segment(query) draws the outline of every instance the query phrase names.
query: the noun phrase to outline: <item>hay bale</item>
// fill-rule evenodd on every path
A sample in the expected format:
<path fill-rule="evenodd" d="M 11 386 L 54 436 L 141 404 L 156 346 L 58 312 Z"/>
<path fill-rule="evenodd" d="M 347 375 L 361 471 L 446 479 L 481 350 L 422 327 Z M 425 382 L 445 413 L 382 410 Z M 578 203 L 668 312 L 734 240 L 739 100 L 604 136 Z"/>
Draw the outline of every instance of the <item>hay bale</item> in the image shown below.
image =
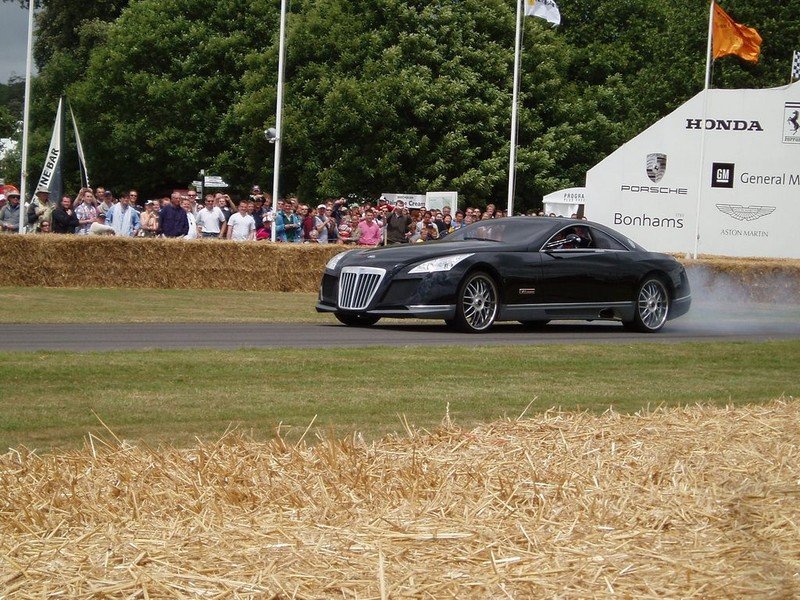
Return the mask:
<path fill-rule="evenodd" d="M 235 435 L 190 449 L 136 447 L 90 437 L 84 450 L 42 457 L 21 448 L 0 456 L 0 587 L 7 597 L 81 596 L 190 597 L 213 595 L 286 598 L 369 597 L 632 597 L 799 597 L 800 589 L 800 402 L 790 398 L 752 407 L 663 409 L 634 415 L 549 412 L 532 418 L 500 421 L 465 432 L 449 422 L 431 434 L 413 431 L 368 445 L 355 437 L 340 441 L 319 436 L 314 444 L 288 445 L 281 437 L 260 444 Z"/>

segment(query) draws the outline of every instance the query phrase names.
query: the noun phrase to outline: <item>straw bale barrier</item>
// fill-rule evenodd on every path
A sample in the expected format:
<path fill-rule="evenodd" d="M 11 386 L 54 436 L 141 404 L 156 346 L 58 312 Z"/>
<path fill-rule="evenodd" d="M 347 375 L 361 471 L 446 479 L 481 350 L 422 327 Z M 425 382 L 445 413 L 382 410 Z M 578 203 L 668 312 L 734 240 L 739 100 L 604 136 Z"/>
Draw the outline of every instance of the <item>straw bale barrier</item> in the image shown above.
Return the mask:
<path fill-rule="evenodd" d="M 0 456 L 0 595 L 9 598 L 77 597 L 440 598 L 688 598 L 799 598 L 800 587 L 800 401 L 784 397 L 766 405 L 726 408 L 702 406 L 650 411 L 634 415 L 551 412 L 462 430 L 448 421 L 431 433 L 413 431 L 366 445 L 358 436 L 289 445 L 279 436 L 264 444 L 233 436 L 189 449 L 151 449 L 90 437 L 84 449 L 43 457 L 19 448 Z"/>
<path fill-rule="evenodd" d="M 331 256 L 346 249 L 340 245 L 273 244 L 262 242 L 239 243 L 214 240 L 129 239 L 100 237 L 41 235 L 17 236 L 0 234 L 0 286 L 225 289 L 235 290 L 316 292 L 324 266 Z M 702 257 L 697 260 L 681 258 L 692 275 L 699 278 L 711 288 L 724 290 L 735 287 L 746 291 L 750 300 L 800 302 L 800 261 L 796 260 Z"/>

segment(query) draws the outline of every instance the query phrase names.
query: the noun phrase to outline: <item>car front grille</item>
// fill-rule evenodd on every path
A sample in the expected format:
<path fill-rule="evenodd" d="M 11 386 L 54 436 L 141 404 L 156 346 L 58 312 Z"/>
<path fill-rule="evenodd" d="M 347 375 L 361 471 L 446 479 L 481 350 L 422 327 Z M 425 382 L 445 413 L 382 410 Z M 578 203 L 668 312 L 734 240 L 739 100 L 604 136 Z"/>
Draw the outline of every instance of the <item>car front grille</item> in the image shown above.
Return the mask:
<path fill-rule="evenodd" d="M 373 298 L 386 272 L 385 269 L 365 267 L 344 267 L 341 272 L 339 280 L 338 303 L 339 308 L 351 310 L 362 310 L 366 308 Z"/>

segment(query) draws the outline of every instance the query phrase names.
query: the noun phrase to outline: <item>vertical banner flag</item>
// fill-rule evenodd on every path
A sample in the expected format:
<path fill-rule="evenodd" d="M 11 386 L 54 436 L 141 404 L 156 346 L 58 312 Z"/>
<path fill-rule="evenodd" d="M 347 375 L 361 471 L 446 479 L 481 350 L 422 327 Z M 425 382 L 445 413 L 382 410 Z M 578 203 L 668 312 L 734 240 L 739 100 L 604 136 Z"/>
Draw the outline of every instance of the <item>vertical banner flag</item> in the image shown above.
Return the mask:
<path fill-rule="evenodd" d="M 793 81 L 800 78 L 800 51 L 794 51 L 793 56 L 791 76 L 791 80 Z"/>
<path fill-rule="evenodd" d="M 70 113 L 73 125 L 78 155 L 83 187 L 91 187 L 84 153 L 78 129 L 77 123 L 73 111 L 70 105 Z"/>
<path fill-rule="evenodd" d="M 63 98 L 60 98 L 50 145 L 40 179 L 36 187 L 35 191 L 45 191 L 49 192 L 51 198 L 55 198 L 57 203 L 60 199 L 63 186 L 62 182 L 61 165 L 63 130 Z"/>
<path fill-rule="evenodd" d="M 534 16 L 542 18 L 554 25 L 559 25 L 561 21 L 560 12 L 555 0 L 525 0 L 525 8 L 524 12 L 525 16 Z"/>
<path fill-rule="evenodd" d="M 762 38 L 755 29 L 744 26 L 734 21 L 718 4 L 714 3 L 713 8 L 713 58 L 715 59 L 729 55 L 735 55 L 747 61 L 754 63 L 758 62 Z"/>

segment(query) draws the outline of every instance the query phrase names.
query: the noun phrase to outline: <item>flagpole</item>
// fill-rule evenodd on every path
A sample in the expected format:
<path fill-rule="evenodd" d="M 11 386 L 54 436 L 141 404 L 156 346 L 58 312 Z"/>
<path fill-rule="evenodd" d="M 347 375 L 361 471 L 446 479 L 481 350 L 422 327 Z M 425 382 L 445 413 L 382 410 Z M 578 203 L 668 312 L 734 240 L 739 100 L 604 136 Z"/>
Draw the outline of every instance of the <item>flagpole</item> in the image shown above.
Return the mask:
<path fill-rule="evenodd" d="M 286 11 L 286 0 L 281 0 L 279 44 L 278 78 L 276 94 L 277 94 L 276 115 L 276 129 L 272 199 L 272 216 L 273 220 L 271 230 L 271 241 L 276 242 L 277 210 L 277 205 L 279 190 L 279 177 L 282 136 L 283 85 L 284 81 L 285 35 Z"/>
<path fill-rule="evenodd" d="M 29 4 L 28 27 L 28 39 L 26 65 L 25 92 L 24 101 L 23 128 L 20 186 L 20 209 L 18 234 L 25 234 L 25 219 L 27 211 L 25 204 L 27 193 L 27 169 L 29 122 L 31 91 L 32 55 L 34 18 L 34 1 L 30 0 Z"/>
<path fill-rule="evenodd" d="M 515 169 L 517 137 L 518 100 L 522 29 L 522 4 L 525 0 L 518 0 L 517 5 L 516 22 L 515 51 L 513 81 L 510 144 L 509 173 L 508 184 L 507 216 L 513 216 L 513 210 L 515 179 Z"/>
<path fill-rule="evenodd" d="M 715 2 L 712 0 L 710 3 L 707 40 L 706 68 L 705 72 L 703 96 L 703 103 L 701 119 L 701 138 L 697 185 L 697 197 L 695 221 L 695 238 L 693 254 L 693 259 L 697 259 L 699 250 L 700 228 L 700 215 L 702 194 L 704 158 L 706 135 L 705 123 L 707 115 L 709 89 L 711 85 L 711 71 L 713 62 L 712 51 L 713 19 Z"/>

